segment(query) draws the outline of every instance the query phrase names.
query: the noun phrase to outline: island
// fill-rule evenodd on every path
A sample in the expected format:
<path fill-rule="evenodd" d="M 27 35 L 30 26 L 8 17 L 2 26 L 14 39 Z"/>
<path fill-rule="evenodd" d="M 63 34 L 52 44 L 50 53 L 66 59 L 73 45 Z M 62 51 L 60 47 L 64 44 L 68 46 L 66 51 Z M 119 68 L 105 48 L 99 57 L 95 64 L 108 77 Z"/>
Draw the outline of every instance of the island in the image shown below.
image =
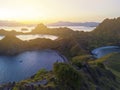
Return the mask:
<path fill-rule="evenodd" d="M 58 60 L 54 63 L 53 68 L 52 70 L 41 69 L 29 78 L 16 82 L 9 82 L 11 83 L 1 85 L 0 89 L 3 90 L 7 88 L 7 89 L 14 90 L 119 90 L 120 88 L 120 69 L 119 65 L 120 61 L 120 53 L 118 52 L 111 53 L 100 58 L 96 58 L 92 53 L 92 49 L 93 50 L 100 47 L 107 46 L 120 46 L 119 42 L 120 40 L 120 17 L 113 19 L 106 19 L 96 27 L 96 29 L 90 32 L 76 31 L 74 31 L 66 27 L 62 28 L 56 28 L 52 29 L 42 24 L 40 24 L 34 28 L 31 32 L 25 33 L 12 31 L 10 32 L 2 30 L 0 32 L 1 35 L 5 35 L 5 37 L 1 40 L 0 41 L 0 55 L 6 55 L 10 57 L 13 57 L 27 51 L 35 51 L 35 50 L 39 51 L 48 49 L 56 51 L 59 56 L 63 58 L 66 58 L 68 60 L 65 62 L 59 62 L 59 60 Z M 39 38 L 27 41 L 23 41 L 16 37 L 16 35 L 20 35 L 21 34 L 27 35 L 32 34 L 44 34 L 55 35 L 59 37 L 55 40 Z M 25 62 L 23 61 L 19 60 L 20 65 L 21 64 Z M 29 59 L 32 58 L 32 54 Z"/>

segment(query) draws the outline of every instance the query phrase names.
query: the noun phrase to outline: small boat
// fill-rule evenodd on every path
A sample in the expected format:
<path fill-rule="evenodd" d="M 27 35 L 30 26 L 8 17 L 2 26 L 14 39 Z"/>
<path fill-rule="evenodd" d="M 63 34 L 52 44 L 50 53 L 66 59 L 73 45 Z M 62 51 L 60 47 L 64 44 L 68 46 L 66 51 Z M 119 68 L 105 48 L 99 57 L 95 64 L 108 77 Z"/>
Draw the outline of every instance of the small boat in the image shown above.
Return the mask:
<path fill-rule="evenodd" d="M 20 60 L 19 62 L 22 63 L 24 61 Z"/>

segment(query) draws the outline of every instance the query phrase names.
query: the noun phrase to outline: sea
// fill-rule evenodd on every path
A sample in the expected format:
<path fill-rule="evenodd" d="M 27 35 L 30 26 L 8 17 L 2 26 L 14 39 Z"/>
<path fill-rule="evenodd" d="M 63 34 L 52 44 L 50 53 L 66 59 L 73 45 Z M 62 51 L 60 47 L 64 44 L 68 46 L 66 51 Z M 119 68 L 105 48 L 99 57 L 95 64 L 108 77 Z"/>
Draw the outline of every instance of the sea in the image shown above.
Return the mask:
<path fill-rule="evenodd" d="M 75 31 L 82 31 L 89 32 L 95 29 L 96 27 L 82 26 L 46 26 L 49 28 L 53 28 L 66 27 L 71 29 Z M 27 30 L 28 31 L 23 31 L 26 32 L 30 32 L 31 31 L 36 27 L 34 26 L 29 27 L 25 26 L 14 27 L 0 26 L 0 29 L 3 29 L 9 31 L 15 30 L 16 31 L 22 31 L 23 32 L 22 30 L 20 29 L 26 28 Z"/>
<path fill-rule="evenodd" d="M 10 56 L 0 55 L 0 84 L 2 84 L 15 81 L 16 82 L 26 79 L 32 76 L 41 69 L 52 70 L 53 68 L 53 64 L 56 62 L 64 62 L 63 56 L 62 58 L 61 55 L 55 51 L 48 50 L 44 50 L 42 51 L 27 51 L 19 54 L 15 56 Z M 58 38 L 57 36 L 51 35 L 41 35 L 38 34 L 34 35 L 16 35 L 16 37 L 22 40 L 29 40 L 37 38 L 48 38 L 54 40 Z M 67 27 L 75 31 L 82 31 L 89 32 L 93 30 L 94 30 L 95 27 L 91 27 L 77 26 L 61 26 L 63 27 Z M 0 27 L 0 29 L 4 29 L 10 31 L 12 30 L 21 31 L 22 28 L 27 28 L 29 33 L 32 29 L 36 28 L 34 27 Z M 50 28 L 57 28 L 60 26 L 47 26 Z M 0 35 L 0 40 L 4 38 L 5 36 Z"/>
<path fill-rule="evenodd" d="M 55 40 L 59 37 L 54 35 L 40 34 L 33 34 L 35 35 L 31 34 L 29 35 L 16 35 L 16 37 L 24 41 L 27 41 L 38 38 L 44 38 L 48 39 Z M 48 28 L 53 28 L 66 27 L 72 29 L 74 31 L 80 31 L 89 32 L 95 29 L 97 27 L 92 27 L 78 26 L 48 26 Z M 0 29 L 3 29 L 9 31 L 15 30 L 15 31 L 27 33 L 27 32 L 31 32 L 35 27 L 36 26 L 32 27 L 28 27 L 23 26 L 19 27 L 0 27 Z M 4 35 L 0 35 L 0 40 L 2 40 L 5 36 Z M 21 30 L 24 28 L 28 30 L 26 31 L 27 30 L 23 31 Z"/>

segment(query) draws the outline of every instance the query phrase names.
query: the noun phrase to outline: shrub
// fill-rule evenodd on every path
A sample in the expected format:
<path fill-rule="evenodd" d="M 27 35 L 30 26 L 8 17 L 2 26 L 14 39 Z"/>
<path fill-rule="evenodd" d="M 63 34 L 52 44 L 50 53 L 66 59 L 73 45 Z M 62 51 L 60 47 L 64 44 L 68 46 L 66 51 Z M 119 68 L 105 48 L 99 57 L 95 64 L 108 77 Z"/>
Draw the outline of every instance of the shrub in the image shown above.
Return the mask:
<path fill-rule="evenodd" d="M 67 64 L 63 63 L 55 63 L 54 66 L 54 73 L 58 83 L 62 89 L 63 90 L 79 90 L 80 88 L 82 77 L 78 71 L 77 71 L 71 66 Z"/>
<path fill-rule="evenodd" d="M 105 69 L 105 67 L 103 63 L 99 62 L 98 64 L 97 62 L 97 66 L 99 66 L 101 68 Z"/>

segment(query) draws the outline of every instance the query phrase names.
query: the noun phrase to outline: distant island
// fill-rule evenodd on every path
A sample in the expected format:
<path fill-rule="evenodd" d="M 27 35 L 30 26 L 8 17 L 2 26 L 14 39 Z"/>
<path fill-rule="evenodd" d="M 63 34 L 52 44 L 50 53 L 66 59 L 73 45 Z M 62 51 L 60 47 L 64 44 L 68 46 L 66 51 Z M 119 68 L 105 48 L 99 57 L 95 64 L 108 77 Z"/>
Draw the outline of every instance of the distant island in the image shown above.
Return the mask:
<path fill-rule="evenodd" d="M 46 24 L 46 26 L 79 26 L 92 27 L 97 27 L 99 24 L 99 22 L 74 22 L 64 21 L 60 21 L 58 22 Z M 4 20 L 0 20 L 0 26 L 2 27 L 6 27 L 4 26 L 9 27 L 16 27 L 23 26 L 32 27 L 30 26 L 34 27 L 38 24 L 33 24 L 35 23 L 31 24 L 25 24 L 15 21 Z"/>
<path fill-rule="evenodd" d="M 99 25 L 99 22 L 71 22 L 59 21 L 59 22 L 48 24 L 48 26 L 82 26 L 91 27 L 95 27 Z"/>

